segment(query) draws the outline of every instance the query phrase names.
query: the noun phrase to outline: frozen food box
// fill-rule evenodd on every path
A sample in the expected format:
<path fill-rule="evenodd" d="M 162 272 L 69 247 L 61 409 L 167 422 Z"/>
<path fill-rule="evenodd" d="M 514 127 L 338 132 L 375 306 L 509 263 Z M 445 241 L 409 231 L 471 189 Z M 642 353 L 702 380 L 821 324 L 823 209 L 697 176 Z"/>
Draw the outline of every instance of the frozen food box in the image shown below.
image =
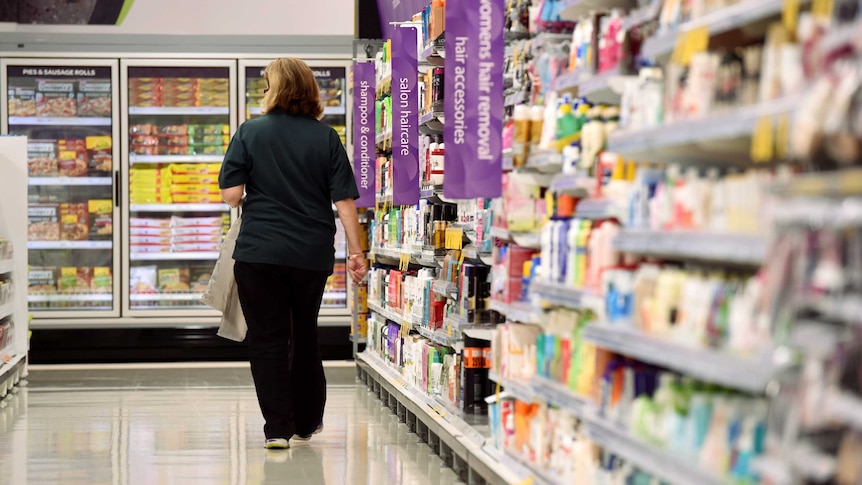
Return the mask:
<path fill-rule="evenodd" d="M 36 116 L 41 117 L 73 117 L 77 116 L 77 106 L 75 90 L 76 85 L 75 81 L 41 79 L 37 81 L 36 98 Z"/>
<path fill-rule="evenodd" d="M 222 243 L 222 235 L 220 230 L 217 234 L 203 235 L 176 235 L 170 238 L 170 243 L 174 245 L 183 244 L 199 244 L 197 243 L 205 244 Z"/>
<path fill-rule="evenodd" d="M 99 199 L 95 200 L 89 200 L 87 204 L 88 208 L 90 231 L 90 240 L 108 240 L 112 238 L 113 232 L 113 201 L 110 199 Z"/>
<path fill-rule="evenodd" d="M 158 290 L 165 292 L 187 292 L 190 288 L 190 275 L 189 268 L 165 268 L 158 270 Z"/>
<path fill-rule="evenodd" d="M 207 196 L 207 200 L 211 200 L 214 197 L 221 199 L 219 185 L 217 184 L 177 184 L 172 186 L 171 191 L 173 197 L 177 197 L 198 195 Z"/>
<path fill-rule="evenodd" d="M 208 145 L 227 145 L 230 141 L 230 135 L 212 134 L 203 135 L 201 134 L 196 134 L 194 135 L 189 135 L 187 142 L 188 144 L 205 146 Z"/>
<path fill-rule="evenodd" d="M 176 193 L 171 196 L 174 203 L 181 204 L 214 204 L 224 202 L 220 194 L 190 194 Z"/>
<path fill-rule="evenodd" d="M 135 204 L 169 204 L 174 203 L 173 198 L 170 193 L 161 195 L 141 194 L 142 195 L 134 194 L 130 195 L 130 203 Z"/>
<path fill-rule="evenodd" d="M 165 135 L 184 135 L 188 134 L 189 125 L 181 124 L 177 125 L 164 125 L 159 128 L 159 133 Z"/>
<path fill-rule="evenodd" d="M 60 270 L 60 277 L 58 283 L 58 289 L 61 291 L 73 292 L 80 291 L 88 291 L 91 289 L 92 277 L 92 268 L 86 267 L 62 267 Z"/>
<path fill-rule="evenodd" d="M 177 253 L 198 252 L 216 252 L 220 251 L 220 243 L 188 243 L 184 244 L 172 244 L 172 251 Z"/>
<path fill-rule="evenodd" d="M 218 174 L 177 174 L 172 177 L 173 182 L 176 184 L 211 185 L 213 184 L 218 185 Z"/>
<path fill-rule="evenodd" d="M 149 218 L 131 217 L 130 220 L 130 227 L 135 228 L 137 227 L 142 228 L 171 228 L 171 219 L 167 218 Z"/>
<path fill-rule="evenodd" d="M 77 105 L 78 116 L 83 117 L 107 117 L 111 116 L 112 108 L 112 98 L 111 81 L 107 79 L 95 79 L 91 80 L 82 80 L 78 82 Z"/>
<path fill-rule="evenodd" d="M 188 153 L 192 155 L 225 155 L 226 147 L 222 145 L 188 145 Z"/>
<path fill-rule="evenodd" d="M 66 177 L 83 177 L 88 175 L 89 165 L 87 158 L 86 139 L 62 139 L 57 141 L 59 175 Z"/>
<path fill-rule="evenodd" d="M 230 126 L 227 124 L 210 124 L 208 125 L 189 125 L 188 130 L 188 135 L 195 137 L 207 135 L 230 135 Z"/>
<path fill-rule="evenodd" d="M 132 134 L 130 134 L 130 143 L 134 145 L 145 146 L 155 146 L 159 145 L 159 139 L 156 135 Z"/>
<path fill-rule="evenodd" d="M 173 228 L 198 227 L 220 227 L 222 223 L 222 217 L 201 217 L 187 218 L 176 216 L 172 216 L 170 220 L 170 226 Z"/>
<path fill-rule="evenodd" d="M 89 239 L 88 205 L 85 203 L 61 203 L 59 206 L 60 223 L 60 236 L 61 240 L 83 241 Z"/>
<path fill-rule="evenodd" d="M 194 107 L 198 105 L 196 99 L 185 99 L 169 98 L 165 98 L 163 102 L 163 106 L 170 107 Z"/>
<path fill-rule="evenodd" d="M 128 80 L 130 90 L 139 91 L 161 90 L 164 83 L 164 78 L 156 77 L 135 77 Z"/>
<path fill-rule="evenodd" d="M 136 124 L 130 126 L 129 131 L 130 134 L 151 135 L 157 134 L 158 130 L 157 126 L 153 124 Z"/>
<path fill-rule="evenodd" d="M 171 245 L 134 244 L 130 244 L 130 249 L 132 254 L 153 253 L 166 253 L 171 252 Z"/>
<path fill-rule="evenodd" d="M 155 266 L 132 266 L 129 271 L 131 293 L 155 293 L 157 289 L 157 276 L 158 268 Z"/>
<path fill-rule="evenodd" d="M 53 293 L 57 291 L 57 268 L 49 266 L 31 266 L 28 275 L 28 291 L 31 293 Z"/>
<path fill-rule="evenodd" d="M 212 268 L 199 268 L 191 268 L 190 273 L 190 293 L 204 293 L 207 289 L 209 285 L 209 282 L 212 276 Z"/>
<path fill-rule="evenodd" d="M 110 176 L 113 169 L 112 159 L 113 155 L 112 148 L 112 138 L 109 136 L 89 136 L 85 138 L 85 144 L 87 151 L 89 166 L 89 176 Z"/>
<path fill-rule="evenodd" d="M 32 204 L 28 206 L 28 241 L 56 241 L 60 239 L 60 233 L 59 208 L 57 204 Z"/>
<path fill-rule="evenodd" d="M 192 163 L 190 164 L 171 164 L 170 169 L 174 176 L 175 177 L 181 175 L 211 175 L 217 177 L 219 174 L 221 167 L 221 163 Z"/>
<path fill-rule="evenodd" d="M 170 238 L 171 234 L 171 228 L 161 228 L 139 227 L 131 227 L 130 230 L 130 236 L 142 236 L 161 237 Z"/>
<path fill-rule="evenodd" d="M 36 116 L 36 92 L 35 87 L 13 87 L 9 89 L 9 116 L 24 117 L 32 117 Z"/>
<path fill-rule="evenodd" d="M 28 152 L 28 171 L 30 176 L 35 177 L 53 177 L 59 174 L 57 155 L 57 146 L 55 141 L 51 140 L 33 140 L 28 142 L 27 148 Z"/>
<path fill-rule="evenodd" d="M 91 290 L 96 293 L 112 293 L 113 287 L 113 281 L 111 269 L 110 267 L 95 267 L 93 270 L 93 275 L 91 283 Z"/>
<path fill-rule="evenodd" d="M 130 153 L 137 155 L 159 155 L 159 150 L 158 146 L 150 145 L 136 145 L 132 144 L 130 147 Z"/>
<path fill-rule="evenodd" d="M 222 226 L 218 225 L 216 226 L 197 226 L 175 227 L 171 229 L 171 233 L 174 237 L 187 236 L 217 236 L 221 238 L 223 231 Z"/>
<path fill-rule="evenodd" d="M 130 245 L 135 246 L 155 245 L 156 246 L 168 246 L 171 244 L 172 240 L 170 236 L 154 235 L 155 236 L 137 235 L 130 235 Z"/>
<path fill-rule="evenodd" d="M 157 154 L 161 155 L 172 156 L 183 156 L 193 154 L 187 145 L 174 146 L 160 145 L 157 149 Z"/>
<path fill-rule="evenodd" d="M 170 146 L 184 146 L 189 144 L 189 139 L 188 135 L 162 135 L 159 140 L 159 144 Z"/>

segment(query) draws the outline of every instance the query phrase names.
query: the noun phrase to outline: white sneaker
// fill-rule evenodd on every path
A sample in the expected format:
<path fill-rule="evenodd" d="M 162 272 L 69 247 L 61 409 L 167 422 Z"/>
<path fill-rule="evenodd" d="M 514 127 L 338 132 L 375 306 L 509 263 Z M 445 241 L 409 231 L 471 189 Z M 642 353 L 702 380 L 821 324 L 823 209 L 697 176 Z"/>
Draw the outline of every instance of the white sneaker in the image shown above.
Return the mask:
<path fill-rule="evenodd" d="M 285 450 L 289 448 L 289 443 L 287 439 L 281 438 L 275 438 L 271 439 L 267 439 L 264 446 L 266 449 L 277 450 Z"/>
<path fill-rule="evenodd" d="M 323 425 L 321 422 L 316 429 L 310 434 L 305 436 L 303 436 L 295 435 L 291 438 L 296 440 L 305 442 L 310 441 L 313 435 L 320 434 L 323 430 Z"/>

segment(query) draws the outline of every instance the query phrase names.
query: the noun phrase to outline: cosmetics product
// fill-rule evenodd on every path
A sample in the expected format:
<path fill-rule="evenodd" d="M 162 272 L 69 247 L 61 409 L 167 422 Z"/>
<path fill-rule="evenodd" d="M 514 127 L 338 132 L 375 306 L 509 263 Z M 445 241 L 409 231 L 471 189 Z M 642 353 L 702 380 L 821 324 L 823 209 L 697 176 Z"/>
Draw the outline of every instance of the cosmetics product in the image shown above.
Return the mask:
<path fill-rule="evenodd" d="M 514 124 L 513 139 L 513 163 L 515 167 L 523 167 L 526 163 L 531 138 L 530 125 L 530 108 L 525 105 L 518 105 L 514 107 L 513 120 Z"/>

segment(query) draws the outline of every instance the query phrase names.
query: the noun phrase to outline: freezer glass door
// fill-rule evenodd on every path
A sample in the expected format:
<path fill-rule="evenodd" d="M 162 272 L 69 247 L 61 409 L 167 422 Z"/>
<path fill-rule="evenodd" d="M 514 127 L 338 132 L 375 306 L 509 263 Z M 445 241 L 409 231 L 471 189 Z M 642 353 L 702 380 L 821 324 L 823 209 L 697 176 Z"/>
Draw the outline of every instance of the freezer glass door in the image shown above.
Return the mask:
<path fill-rule="evenodd" d="M 328 67 L 311 65 L 319 85 L 321 98 L 324 108 L 323 122 L 334 128 L 342 139 L 342 143 L 346 143 L 347 117 L 345 88 L 347 71 L 345 66 Z M 327 282 L 321 307 L 324 313 L 342 313 L 347 310 L 348 294 L 346 263 L 347 250 L 345 233 L 340 222 L 336 217 L 337 230 L 335 241 L 335 253 L 336 259 L 332 275 Z M 261 116 L 261 101 L 267 86 L 263 76 L 265 65 L 244 65 L 244 77 L 245 94 L 243 114 L 245 119 L 251 119 Z"/>
<path fill-rule="evenodd" d="M 116 66 L 112 61 L 81 62 L 38 60 L 7 60 L 3 63 L 4 83 L 7 92 L 4 127 L 9 134 L 28 136 L 29 198 L 28 205 L 29 309 L 40 317 L 81 316 L 88 312 L 108 315 L 116 314 L 114 277 L 117 252 L 115 221 L 118 212 L 115 203 L 115 173 L 113 164 L 117 154 L 115 139 Z"/>
<path fill-rule="evenodd" d="M 131 64 L 126 67 L 126 100 L 127 112 L 129 229 L 128 233 L 129 309 L 135 311 L 206 309 L 199 301 L 210 278 L 223 236 L 229 227 L 231 219 L 229 207 L 222 202 L 217 179 L 223 157 L 231 136 L 231 67 L 144 66 Z"/>

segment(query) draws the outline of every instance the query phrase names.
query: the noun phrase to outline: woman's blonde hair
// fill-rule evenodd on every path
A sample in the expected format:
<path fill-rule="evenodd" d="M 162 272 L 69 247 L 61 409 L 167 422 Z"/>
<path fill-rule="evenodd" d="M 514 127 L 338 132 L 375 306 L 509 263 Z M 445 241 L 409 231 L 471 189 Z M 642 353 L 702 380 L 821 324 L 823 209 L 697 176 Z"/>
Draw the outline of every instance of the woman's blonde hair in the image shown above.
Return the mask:
<path fill-rule="evenodd" d="M 318 83 L 312 71 L 305 62 L 296 58 L 287 57 L 273 60 L 264 71 L 264 78 L 268 85 L 268 88 L 261 103 L 261 111 L 265 114 L 277 108 L 281 108 L 291 114 L 310 116 L 319 120 L 323 114 Z"/>

